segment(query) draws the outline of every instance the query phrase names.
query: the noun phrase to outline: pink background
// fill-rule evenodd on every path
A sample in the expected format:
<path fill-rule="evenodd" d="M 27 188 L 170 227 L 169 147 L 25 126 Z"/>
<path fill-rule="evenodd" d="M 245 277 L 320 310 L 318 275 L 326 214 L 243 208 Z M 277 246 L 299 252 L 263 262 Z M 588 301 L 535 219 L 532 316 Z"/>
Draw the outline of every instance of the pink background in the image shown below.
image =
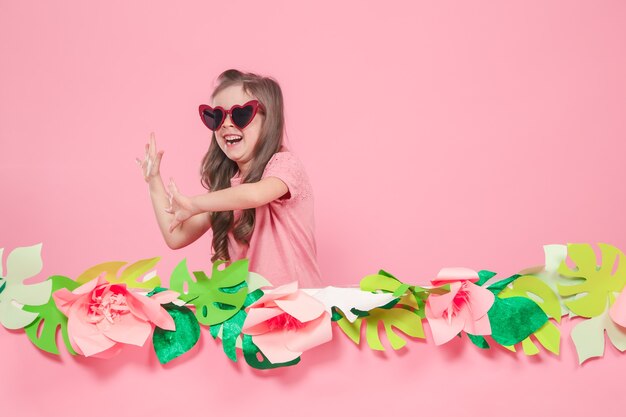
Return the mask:
<path fill-rule="evenodd" d="M 543 261 L 543 243 L 607 242 L 626 250 L 626 200 L 623 193 L 626 122 L 626 3 L 618 1 L 428 2 L 366 1 L 192 1 L 176 6 L 150 1 L 107 1 L 23 2 L 0 0 L 0 135 L 1 243 L 5 251 L 42 242 L 44 269 L 38 280 L 57 273 L 73 277 L 99 262 L 163 256 L 158 270 L 164 278 L 184 256 L 192 269 L 208 269 L 210 239 L 206 236 L 188 248 L 171 252 L 163 242 L 155 222 L 146 187 L 134 162 L 153 129 L 164 153 L 162 176 L 175 176 L 183 193 L 201 193 L 197 172 L 209 135 L 197 116 L 197 104 L 208 101 L 216 75 L 230 67 L 275 76 L 284 90 L 289 141 L 307 168 L 316 193 L 317 242 L 321 269 L 329 284 L 349 285 L 382 267 L 407 282 L 425 283 L 444 265 L 496 270 L 502 277 Z M 561 356 L 524 357 L 500 349 L 484 352 L 457 338 L 441 348 L 428 341 L 411 341 L 407 350 L 383 354 L 356 347 L 338 331 L 333 342 L 305 354 L 298 367 L 263 373 L 229 361 L 206 331 L 193 353 L 162 368 L 148 344 L 106 362 L 40 353 L 22 332 L 0 331 L 0 409 L 26 416 L 51 415 L 207 414 L 257 415 L 369 415 L 394 412 L 421 415 L 582 415 L 616 409 L 623 401 L 623 385 L 614 378 L 626 372 L 626 358 L 609 345 L 605 357 L 578 367 L 569 331 L 565 325 Z"/>

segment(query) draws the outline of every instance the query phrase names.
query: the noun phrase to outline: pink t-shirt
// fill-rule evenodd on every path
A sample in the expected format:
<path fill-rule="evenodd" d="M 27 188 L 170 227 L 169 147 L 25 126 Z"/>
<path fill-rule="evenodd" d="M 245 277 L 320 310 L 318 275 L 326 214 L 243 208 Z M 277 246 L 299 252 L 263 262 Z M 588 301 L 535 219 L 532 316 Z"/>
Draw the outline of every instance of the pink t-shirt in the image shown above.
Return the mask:
<path fill-rule="evenodd" d="M 289 192 L 284 196 L 256 209 L 255 227 L 248 247 L 237 242 L 230 231 L 229 236 L 229 252 L 232 260 L 249 258 L 249 270 L 260 274 L 276 286 L 298 280 L 300 288 L 310 288 L 321 287 L 321 277 L 316 258 L 316 245 L 314 235 L 314 203 L 312 189 L 302 163 L 289 151 L 275 153 L 266 166 L 262 178 L 273 177 L 279 178 L 287 185 Z M 231 186 L 236 186 L 242 183 L 238 172 L 231 180 Z M 235 222 L 241 214 L 241 210 L 234 210 Z"/>

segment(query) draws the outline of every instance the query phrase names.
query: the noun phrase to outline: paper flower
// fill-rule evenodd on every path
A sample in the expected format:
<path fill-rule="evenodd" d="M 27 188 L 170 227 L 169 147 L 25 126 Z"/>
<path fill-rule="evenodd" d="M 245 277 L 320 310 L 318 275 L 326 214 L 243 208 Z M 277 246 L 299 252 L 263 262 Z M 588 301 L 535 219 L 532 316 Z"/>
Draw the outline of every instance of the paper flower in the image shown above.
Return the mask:
<path fill-rule="evenodd" d="M 118 354 L 124 344 L 142 346 L 151 334 L 153 324 L 165 330 L 175 330 L 174 320 L 161 305 L 175 300 L 179 294 L 173 291 L 163 291 L 148 297 L 128 289 L 125 284 L 111 284 L 102 276 L 85 283 L 71 292 L 67 289 L 58 290 L 53 295 L 56 305 L 68 318 L 68 333 L 71 345 L 81 355 L 105 358 Z"/>
<path fill-rule="evenodd" d="M 491 333 L 491 327 L 487 313 L 494 302 L 495 297 L 492 292 L 474 284 L 479 278 L 477 272 L 466 268 L 443 268 L 439 273 L 436 280 L 432 280 L 432 285 L 450 284 L 450 292 L 440 295 L 431 294 L 428 298 L 426 304 L 426 314 L 436 345 L 440 345 L 446 343 L 462 331 L 475 335 L 487 335 Z"/>
<path fill-rule="evenodd" d="M 298 288 L 297 282 L 293 282 L 271 290 L 266 290 L 264 295 L 246 309 L 248 314 L 242 329 L 243 333 L 251 336 L 253 342 L 267 358 L 271 363 L 281 363 L 290 361 L 299 357 L 304 351 L 332 340 L 331 317 L 324 305 Z"/>

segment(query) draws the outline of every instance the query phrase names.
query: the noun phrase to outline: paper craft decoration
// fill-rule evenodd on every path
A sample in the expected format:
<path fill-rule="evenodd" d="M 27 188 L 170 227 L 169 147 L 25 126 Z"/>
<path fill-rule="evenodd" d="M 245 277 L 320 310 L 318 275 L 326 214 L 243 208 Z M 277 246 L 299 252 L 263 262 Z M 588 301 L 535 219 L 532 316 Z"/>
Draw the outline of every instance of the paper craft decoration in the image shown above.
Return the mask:
<path fill-rule="evenodd" d="M 136 262 L 107 262 L 88 268 L 75 279 L 59 275 L 51 276 L 37 283 L 25 284 L 27 278 L 36 277 L 42 270 L 41 248 L 40 244 L 12 250 L 7 257 L 5 272 L 0 261 L 0 324 L 9 329 L 23 329 L 36 348 L 58 355 L 63 344 L 70 354 L 106 358 L 119 353 L 125 344 L 143 345 L 150 336 L 158 359 L 163 365 L 194 349 L 199 339 L 201 326 L 208 326 L 213 337 L 220 340 L 225 353 L 233 362 L 242 356 L 248 365 L 262 370 L 298 364 L 304 352 L 332 340 L 332 322 L 356 344 L 362 343 L 361 330 L 365 330 L 365 343 L 372 349 L 385 350 L 385 339 L 392 349 L 402 349 L 410 338 L 426 338 L 421 322 L 428 320 L 435 346 L 464 334 L 479 348 L 488 349 L 498 345 L 515 352 L 520 345 L 526 355 L 537 355 L 544 350 L 558 356 L 560 350 L 560 323 L 564 315 L 578 320 L 571 333 L 581 363 L 604 354 L 606 337 L 620 351 L 626 350 L 626 257 L 617 247 L 599 243 L 600 258 L 590 244 L 545 245 L 545 265 L 525 269 L 505 279 L 498 279 L 495 272 L 462 268 L 445 268 L 425 286 L 405 283 L 383 270 L 363 278 L 357 287 L 341 288 L 299 289 L 296 281 L 274 289 L 267 279 L 248 269 L 248 260 L 239 260 L 222 269 L 221 262 L 214 263 L 210 275 L 201 270 L 189 273 L 185 259 L 175 267 L 170 277 L 170 289 L 161 286 L 161 279 L 154 269 L 160 258 L 143 259 Z M 57 344 L 57 332 L 61 333 L 63 343 Z"/>

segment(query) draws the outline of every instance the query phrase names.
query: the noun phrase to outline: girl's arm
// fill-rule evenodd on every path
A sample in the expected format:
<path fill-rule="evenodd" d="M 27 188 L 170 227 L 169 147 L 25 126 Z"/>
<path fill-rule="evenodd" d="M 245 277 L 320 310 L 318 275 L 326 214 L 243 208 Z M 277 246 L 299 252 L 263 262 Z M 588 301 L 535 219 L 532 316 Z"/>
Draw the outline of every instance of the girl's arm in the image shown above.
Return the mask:
<path fill-rule="evenodd" d="M 266 177 L 255 183 L 245 183 L 237 186 L 192 197 L 185 196 L 180 193 L 172 180 L 170 184 L 171 206 L 166 212 L 173 216 L 173 220 L 170 225 L 169 230 L 174 230 L 180 223 L 184 225 L 194 217 L 200 216 L 208 212 L 219 211 L 239 210 L 260 207 L 285 195 L 289 191 L 287 185 L 277 177 Z"/>
<path fill-rule="evenodd" d="M 156 151 L 156 144 L 153 132 L 150 139 L 150 144 L 146 144 L 146 154 L 144 160 L 136 159 L 143 171 L 145 180 L 149 186 L 150 195 L 158 225 L 165 241 L 168 246 L 173 249 L 177 249 L 186 246 L 195 241 L 207 231 L 210 227 L 210 220 L 209 213 L 202 213 L 189 218 L 181 227 L 176 230 L 170 231 L 169 226 L 174 219 L 174 215 L 165 211 L 170 205 L 168 194 L 161 178 L 159 170 L 163 151 Z"/>

